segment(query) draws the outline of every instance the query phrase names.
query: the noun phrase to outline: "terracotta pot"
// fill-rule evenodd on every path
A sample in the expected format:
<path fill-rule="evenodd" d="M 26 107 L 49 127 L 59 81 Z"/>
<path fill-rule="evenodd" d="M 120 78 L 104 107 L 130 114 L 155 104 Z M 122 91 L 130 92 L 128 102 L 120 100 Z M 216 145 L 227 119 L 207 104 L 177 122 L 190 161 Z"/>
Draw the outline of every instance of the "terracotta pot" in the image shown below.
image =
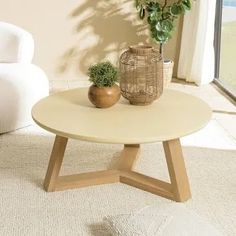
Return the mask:
<path fill-rule="evenodd" d="M 92 104 L 93 104 L 98 108 L 106 108 L 110 107 L 116 103 L 117 103 L 120 98 L 121 95 L 119 86 L 115 84 L 111 87 L 98 87 L 94 85 L 91 85 L 89 88 L 88 97 Z"/>

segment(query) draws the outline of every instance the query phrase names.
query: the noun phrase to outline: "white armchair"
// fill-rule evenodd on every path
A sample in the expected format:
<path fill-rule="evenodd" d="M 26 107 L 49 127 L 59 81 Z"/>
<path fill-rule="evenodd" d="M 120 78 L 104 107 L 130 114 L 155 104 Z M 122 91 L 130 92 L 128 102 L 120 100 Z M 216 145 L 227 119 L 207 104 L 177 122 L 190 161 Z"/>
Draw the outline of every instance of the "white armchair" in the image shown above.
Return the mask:
<path fill-rule="evenodd" d="M 44 72 L 40 68 L 35 65 L 31 64 L 34 52 L 34 42 L 31 34 L 16 26 L 4 22 L 0 22 L 0 133 L 4 133 L 7 132 L 30 125 L 33 122 L 31 116 L 31 108 L 40 99 L 48 95 L 49 91 L 48 79 Z"/>

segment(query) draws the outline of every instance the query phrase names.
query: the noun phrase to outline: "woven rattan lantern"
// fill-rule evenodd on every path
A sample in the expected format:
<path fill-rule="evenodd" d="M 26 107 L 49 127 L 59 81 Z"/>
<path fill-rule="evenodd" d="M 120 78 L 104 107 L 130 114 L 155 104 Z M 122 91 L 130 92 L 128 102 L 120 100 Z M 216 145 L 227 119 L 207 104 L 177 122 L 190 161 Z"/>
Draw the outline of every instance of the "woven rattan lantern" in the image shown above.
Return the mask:
<path fill-rule="evenodd" d="M 122 96 L 129 100 L 130 103 L 134 105 L 146 105 L 150 104 L 155 100 L 160 97 L 163 91 L 163 62 L 157 50 L 150 46 L 132 46 L 120 56 L 120 85 Z"/>

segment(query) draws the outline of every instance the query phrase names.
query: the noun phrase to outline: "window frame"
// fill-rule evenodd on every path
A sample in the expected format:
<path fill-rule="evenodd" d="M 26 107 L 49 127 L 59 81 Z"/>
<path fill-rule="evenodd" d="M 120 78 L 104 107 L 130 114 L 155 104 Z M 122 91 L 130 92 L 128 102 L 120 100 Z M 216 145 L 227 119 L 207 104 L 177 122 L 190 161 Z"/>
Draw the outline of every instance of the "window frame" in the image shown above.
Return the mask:
<path fill-rule="evenodd" d="M 220 79 L 219 74 L 220 76 L 220 62 L 221 46 L 222 20 L 222 14 L 223 4 L 223 0 L 217 0 L 216 3 L 216 7 L 215 26 L 214 40 L 215 58 L 215 70 L 214 83 L 229 96 L 234 100 L 236 101 L 236 93 L 232 91 L 232 89 L 221 80 Z"/>

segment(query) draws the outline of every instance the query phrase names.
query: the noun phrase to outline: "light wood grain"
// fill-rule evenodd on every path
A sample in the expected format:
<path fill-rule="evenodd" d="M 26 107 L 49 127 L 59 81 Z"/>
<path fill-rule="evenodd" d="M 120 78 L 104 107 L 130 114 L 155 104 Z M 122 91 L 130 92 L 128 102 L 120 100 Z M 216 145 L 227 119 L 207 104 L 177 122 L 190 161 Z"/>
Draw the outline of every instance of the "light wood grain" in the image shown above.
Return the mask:
<path fill-rule="evenodd" d="M 67 138 L 56 136 L 47 172 L 44 183 L 44 187 L 46 191 L 59 191 L 63 190 L 110 183 L 120 182 L 149 192 L 169 199 L 182 202 L 188 200 L 191 196 L 188 180 L 186 172 L 180 143 L 178 139 L 163 142 L 171 183 L 156 179 L 133 171 L 135 163 L 140 153 L 140 144 L 130 145 L 125 145 L 120 157 L 120 159 L 116 168 L 111 170 L 98 171 L 73 175 L 61 176 L 59 178 L 59 173 L 61 166 L 67 142 Z"/>
<path fill-rule="evenodd" d="M 114 106 L 105 110 L 94 108 L 88 100 L 88 88 L 79 88 L 54 94 L 38 102 L 32 109 L 32 116 L 35 122 L 43 128 L 53 133 L 57 134 L 44 183 L 44 188 L 48 191 L 62 190 L 66 189 L 106 183 L 121 182 L 153 193 L 177 201 L 187 201 L 191 196 L 188 179 L 186 172 L 179 138 L 192 133 L 202 128 L 207 124 L 211 117 L 212 112 L 209 106 L 199 98 L 180 92 L 166 89 L 161 97 L 151 105 L 147 106 L 130 106 L 127 102 L 122 99 Z M 124 148 L 117 166 L 114 170 L 108 170 L 69 176 L 58 177 L 62 162 L 67 142 L 67 138 L 70 138 L 101 143 L 124 144 Z M 134 167 L 139 155 L 140 148 L 139 144 L 146 143 L 157 142 L 159 141 L 163 142 L 171 183 L 168 183 L 134 172 Z"/>
<path fill-rule="evenodd" d="M 164 149 L 167 163 L 173 192 L 176 201 L 178 201 L 182 202 L 187 200 L 192 197 L 191 196 L 190 188 L 183 157 L 180 141 L 179 139 L 174 139 L 176 140 L 171 140 L 163 142 Z"/>
<path fill-rule="evenodd" d="M 45 190 L 49 192 L 51 191 L 55 191 L 55 189 L 57 178 L 59 174 L 61 167 L 64 155 L 64 154 L 68 140 L 69 139 L 60 136 L 56 136 L 55 139 L 54 144 L 51 155 L 47 171 L 46 176 L 44 182 L 44 186 Z"/>
<path fill-rule="evenodd" d="M 68 189 L 79 188 L 89 186 L 112 183 L 119 182 L 120 175 L 119 171 L 113 170 L 104 170 L 106 171 L 101 171 L 91 172 L 74 175 L 63 176 L 59 177 L 55 188 L 57 190 L 64 190 Z"/>
<path fill-rule="evenodd" d="M 142 174 L 135 172 L 131 171 L 127 172 L 122 171 L 120 174 L 121 175 L 120 180 L 122 183 L 127 184 L 134 187 L 147 191 L 160 196 L 173 200 L 175 200 L 174 194 L 172 193 L 172 189 L 171 184 Z"/>
<path fill-rule="evenodd" d="M 139 144 L 127 145 L 129 144 L 125 145 L 124 144 L 124 148 L 120 157 L 117 167 L 117 169 L 122 170 L 133 170 L 133 169 L 138 158 L 140 153 L 140 146 Z"/>

